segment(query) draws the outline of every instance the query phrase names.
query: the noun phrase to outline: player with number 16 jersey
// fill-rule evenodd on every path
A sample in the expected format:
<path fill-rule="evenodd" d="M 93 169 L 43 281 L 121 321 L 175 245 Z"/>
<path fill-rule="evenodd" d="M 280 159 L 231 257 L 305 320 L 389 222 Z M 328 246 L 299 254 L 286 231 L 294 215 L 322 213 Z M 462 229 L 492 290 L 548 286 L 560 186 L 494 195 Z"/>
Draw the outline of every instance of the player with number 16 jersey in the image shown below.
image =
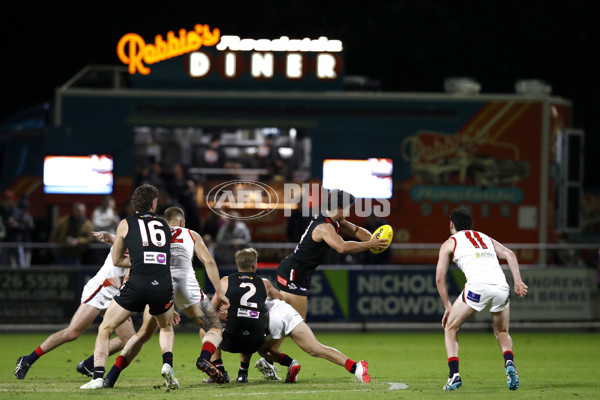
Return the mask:
<path fill-rule="evenodd" d="M 152 212 L 141 212 L 127 217 L 128 233 L 125 239 L 126 246 L 129 250 L 131 262 L 130 276 L 119 296 L 115 297 L 116 302 L 128 310 L 142 312 L 146 304 L 150 304 L 150 313 L 154 315 L 162 313 L 169 307 L 172 300 L 172 282 L 170 268 L 170 254 L 171 231 L 166 221 Z M 131 288 L 135 293 L 135 299 L 128 297 Z"/>

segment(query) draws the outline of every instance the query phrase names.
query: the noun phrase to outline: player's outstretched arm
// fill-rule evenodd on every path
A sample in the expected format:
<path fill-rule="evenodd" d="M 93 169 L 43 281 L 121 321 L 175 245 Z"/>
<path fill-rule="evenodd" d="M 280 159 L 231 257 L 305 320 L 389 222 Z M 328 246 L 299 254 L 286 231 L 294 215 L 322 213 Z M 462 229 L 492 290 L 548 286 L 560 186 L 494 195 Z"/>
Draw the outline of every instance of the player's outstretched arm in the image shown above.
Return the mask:
<path fill-rule="evenodd" d="M 92 234 L 99 242 L 110 244 L 113 244 L 116 237 L 116 236 L 106 231 L 93 231 Z"/>
<path fill-rule="evenodd" d="M 520 272 L 518 261 L 516 256 L 513 251 L 509 249 L 497 241 L 492 239 L 496 253 L 499 259 L 506 260 L 510 270 L 513 277 L 514 285 L 514 290 L 520 297 L 524 297 L 527 293 L 527 285 L 523 282 L 521 277 Z"/>
<path fill-rule="evenodd" d="M 281 294 L 272 284 L 268 279 L 264 278 L 262 278 L 264 283 L 267 294 L 267 296 L 273 299 L 285 300 Z"/>
<path fill-rule="evenodd" d="M 215 289 L 215 296 L 220 304 L 214 306 L 217 310 L 222 307 L 228 308 L 230 304 L 221 286 L 220 275 L 215 261 L 209 251 L 200 235 L 194 231 L 190 231 L 195 242 L 194 247 L 194 251 L 199 260 L 203 263 L 208 277 Z"/>
<path fill-rule="evenodd" d="M 340 230 L 344 233 L 353 237 L 363 242 L 368 242 L 371 238 L 371 233 L 366 229 L 358 226 L 346 220 L 342 220 L 344 221 L 340 221 Z"/>
<path fill-rule="evenodd" d="M 436 270 L 436 286 L 445 309 L 444 315 L 442 319 L 442 326 L 445 327 L 452 305 L 449 298 L 446 281 L 446 277 L 449 266 L 450 258 L 454 248 L 454 239 L 449 239 L 444 242 L 440 248 Z"/>
<path fill-rule="evenodd" d="M 114 265 L 120 267 L 125 268 L 129 268 L 131 265 L 129 257 L 125 256 L 126 249 L 125 238 L 128 232 L 128 225 L 126 220 L 122 220 L 118 225 L 113 246 L 113 254 L 112 256 Z"/>
<path fill-rule="evenodd" d="M 221 308 L 219 305 L 219 301 L 216 296 L 212 296 L 211 302 L 216 311 L 218 319 L 222 322 L 226 322 L 227 314 L 227 309 L 225 308 Z M 223 292 L 226 293 L 228 286 L 228 277 L 226 276 L 220 280 L 220 284 L 221 288 L 225 291 Z"/>
<path fill-rule="evenodd" d="M 351 254 L 373 249 L 386 249 L 389 242 L 388 239 L 369 238 L 369 240 L 364 242 L 350 241 L 344 241 L 341 237 L 330 224 L 321 224 L 313 230 L 313 239 L 316 241 L 324 240 L 328 245 L 340 254 Z"/>

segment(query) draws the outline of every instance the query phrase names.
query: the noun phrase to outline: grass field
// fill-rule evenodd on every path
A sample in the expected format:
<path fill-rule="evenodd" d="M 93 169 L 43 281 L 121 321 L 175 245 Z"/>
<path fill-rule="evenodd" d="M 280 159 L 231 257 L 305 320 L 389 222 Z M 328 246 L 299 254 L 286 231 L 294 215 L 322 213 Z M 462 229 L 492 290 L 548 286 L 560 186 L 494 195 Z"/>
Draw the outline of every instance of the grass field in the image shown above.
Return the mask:
<path fill-rule="evenodd" d="M 28 354 L 46 338 L 45 334 L 0 334 L 1 361 L 0 368 L 0 399 L 42 399 L 47 400 L 88 397 L 97 398 L 157 399 L 196 398 L 260 398 L 266 396 L 276 399 L 340 399 L 349 400 L 369 398 L 384 399 L 437 399 L 447 396 L 464 399 L 600 399 L 600 336 L 596 333 L 534 333 L 514 332 L 515 359 L 522 385 L 516 392 L 507 390 L 501 354 L 492 333 L 464 332 L 460 334 L 462 388 L 455 392 L 445 392 L 441 389 L 447 378 L 447 368 L 442 331 L 435 333 L 317 333 L 317 338 L 324 344 L 333 346 L 355 360 L 367 359 L 373 383 L 367 384 L 356 383 L 344 368 L 309 356 L 287 339 L 281 349 L 300 362 L 302 367 L 296 384 L 266 381 L 254 366 L 257 356 L 252 359 L 248 384 L 229 383 L 221 386 L 202 384 L 205 375 L 195 369 L 195 361 L 199 353 L 199 338 L 192 333 L 177 333 L 174 354 L 174 366 L 181 388 L 172 392 L 161 386 L 165 382 L 160 375 L 161 359 L 157 335 L 148 343 L 134 363 L 123 372 L 116 388 L 83 392 L 78 387 L 89 380 L 75 372 L 76 364 L 92 352 L 95 335 L 90 333 L 43 356 L 30 370 L 25 380 L 17 380 L 13 374 L 17 356 Z M 235 380 L 239 363 L 238 355 L 224 354 L 224 361 L 230 376 Z M 285 377 L 285 370 L 279 373 Z"/>

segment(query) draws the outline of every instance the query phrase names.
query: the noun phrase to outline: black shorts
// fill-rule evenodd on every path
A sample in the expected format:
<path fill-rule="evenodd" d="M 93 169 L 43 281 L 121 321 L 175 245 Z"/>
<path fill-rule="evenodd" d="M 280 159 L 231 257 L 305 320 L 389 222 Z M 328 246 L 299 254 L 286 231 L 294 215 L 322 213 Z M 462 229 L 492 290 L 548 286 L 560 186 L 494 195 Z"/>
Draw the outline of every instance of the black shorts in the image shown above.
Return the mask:
<path fill-rule="evenodd" d="M 260 330 L 253 330 L 237 327 L 233 329 L 227 329 L 226 326 L 223 332 L 223 338 L 219 347 L 223 350 L 232 353 L 252 354 L 258 351 L 262 345 L 265 339 L 264 329 Z"/>
<path fill-rule="evenodd" d="M 277 285 L 280 290 L 289 293 L 300 296 L 307 296 L 310 287 L 312 270 L 308 270 L 300 266 L 295 263 L 291 255 L 282 260 L 282 261 L 277 268 Z"/>
<path fill-rule="evenodd" d="M 117 303 L 126 310 L 134 312 L 143 312 L 146 306 L 149 305 L 149 311 L 151 315 L 159 315 L 170 309 L 173 305 L 173 292 L 172 285 L 155 289 L 146 287 L 140 288 L 130 281 L 127 281 L 118 294 L 113 298 Z"/>

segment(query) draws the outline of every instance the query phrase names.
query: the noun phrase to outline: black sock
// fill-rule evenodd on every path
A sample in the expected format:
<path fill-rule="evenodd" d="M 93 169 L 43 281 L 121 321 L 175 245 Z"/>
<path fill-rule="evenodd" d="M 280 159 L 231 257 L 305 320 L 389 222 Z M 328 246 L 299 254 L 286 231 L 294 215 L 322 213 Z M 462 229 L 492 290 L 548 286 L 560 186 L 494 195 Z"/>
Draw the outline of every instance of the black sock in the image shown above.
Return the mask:
<path fill-rule="evenodd" d="M 84 365 L 89 371 L 93 371 L 94 369 L 94 356 L 93 354 L 84 361 Z"/>
<path fill-rule="evenodd" d="M 162 355 L 163 364 L 165 364 L 165 363 L 172 367 L 173 365 L 173 353 L 171 352 L 167 352 Z"/>
<path fill-rule="evenodd" d="M 37 352 L 37 350 L 35 350 L 29 355 L 25 357 L 25 361 L 30 365 L 34 365 L 32 364 L 37 361 L 40 357 Z"/>
<path fill-rule="evenodd" d="M 105 367 L 94 367 L 94 372 L 93 379 L 104 378 L 105 371 Z"/>
<path fill-rule="evenodd" d="M 286 354 L 282 354 L 284 353 L 280 354 L 278 361 L 281 365 L 288 367 L 292 364 L 293 360 L 293 359 Z"/>
<path fill-rule="evenodd" d="M 249 363 L 240 362 L 240 371 L 245 371 L 246 375 L 249 368 Z"/>
<path fill-rule="evenodd" d="M 448 359 L 449 373 L 449 378 L 452 378 L 453 375 L 459 372 L 459 361 L 458 357 L 452 357 Z"/>
<path fill-rule="evenodd" d="M 200 359 L 204 359 L 205 360 L 210 361 L 212 354 L 207 350 L 202 350 L 201 352 Z"/>
<path fill-rule="evenodd" d="M 113 366 L 107 375 L 105 380 L 109 382 L 113 385 L 115 384 L 118 379 L 121 372 L 121 369 L 115 365 L 113 365 Z"/>
<path fill-rule="evenodd" d="M 514 354 L 511 352 L 513 351 L 507 351 L 503 353 L 503 355 L 505 362 L 505 367 L 507 363 L 509 361 L 510 361 L 514 363 Z"/>
<path fill-rule="evenodd" d="M 225 372 L 225 370 L 222 359 L 217 359 L 212 362 L 212 363 L 219 371 L 224 372 Z"/>

